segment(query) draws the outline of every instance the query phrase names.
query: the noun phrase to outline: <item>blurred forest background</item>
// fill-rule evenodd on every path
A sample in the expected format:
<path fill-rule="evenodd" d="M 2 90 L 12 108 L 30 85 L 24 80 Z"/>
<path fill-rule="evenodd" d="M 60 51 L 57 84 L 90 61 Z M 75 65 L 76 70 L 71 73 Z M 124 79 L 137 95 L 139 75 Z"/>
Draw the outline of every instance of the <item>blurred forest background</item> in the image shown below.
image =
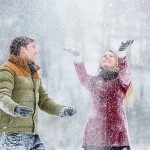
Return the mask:
<path fill-rule="evenodd" d="M 93 75 L 97 73 L 98 65 L 103 52 L 109 49 L 117 50 L 121 42 L 134 37 L 135 41 L 131 47 L 127 50 L 129 62 L 131 70 L 134 89 L 134 96 L 135 104 L 132 109 L 127 110 L 129 132 L 132 146 L 132 150 L 150 150 L 150 71 L 149 61 L 150 62 L 150 0 L 0 0 L 0 62 L 1 64 L 7 60 L 9 52 L 9 45 L 14 37 L 22 35 L 28 36 L 35 39 L 38 49 L 39 56 L 38 57 L 37 62 L 41 67 L 40 74 L 43 80 L 44 85 L 50 97 L 54 99 L 59 103 L 77 108 L 78 112 L 76 116 L 67 118 L 62 118 L 51 116 L 40 111 L 39 116 L 40 118 L 39 133 L 44 142 L 49 150 L 81 150 L 82 137 L 84 128 L 91 109 L 91 99 L 90 94 L 85 88 L 81 86 L 76 74 L 73 63 L 73 58 L 62 50 L 65 47 L 71 47 L 79 49 L 81 51 L 86 67 L 88 73 Z"/>

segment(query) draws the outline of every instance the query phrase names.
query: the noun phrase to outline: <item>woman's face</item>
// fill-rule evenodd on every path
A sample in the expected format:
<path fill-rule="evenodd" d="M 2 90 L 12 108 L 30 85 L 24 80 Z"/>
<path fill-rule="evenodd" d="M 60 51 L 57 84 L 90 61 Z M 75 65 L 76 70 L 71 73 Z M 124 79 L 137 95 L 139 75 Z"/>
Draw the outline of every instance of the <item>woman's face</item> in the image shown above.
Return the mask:
<path fill-rule="evenodd" d="M 115 55 L 110 51 L 106 51 L 108 52 L 105 52 L 102 58 L 101 63 L 101 67 L 104 67 L 102 68 L 110 70 L 116 67 L 116 65 L 117 61 Z"/>

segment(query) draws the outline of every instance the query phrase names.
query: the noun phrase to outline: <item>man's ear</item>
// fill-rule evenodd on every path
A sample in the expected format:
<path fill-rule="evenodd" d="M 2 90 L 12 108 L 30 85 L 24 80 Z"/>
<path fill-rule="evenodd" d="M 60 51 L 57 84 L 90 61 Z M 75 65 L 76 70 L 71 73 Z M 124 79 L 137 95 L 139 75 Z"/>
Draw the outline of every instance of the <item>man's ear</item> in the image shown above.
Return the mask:
<path fill-rule="evenodd" d="M 20 47 L 20 56 L 23 57 L 25 56 L 25 49 L 26 51 L 25 47 Z"/>
<path fill-rule="evenodd" d="M 22 47 L 20 49 L 20 54 L 21 56 L 25 55 L 25 49 L 26 48 Z"/>

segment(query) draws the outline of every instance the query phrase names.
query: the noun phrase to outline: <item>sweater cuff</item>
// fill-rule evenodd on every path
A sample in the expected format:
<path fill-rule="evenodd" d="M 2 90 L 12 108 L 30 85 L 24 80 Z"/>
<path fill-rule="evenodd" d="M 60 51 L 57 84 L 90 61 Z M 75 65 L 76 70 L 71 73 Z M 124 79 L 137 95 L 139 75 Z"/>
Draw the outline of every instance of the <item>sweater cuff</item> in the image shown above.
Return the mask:
<path fill-rule="evenodd" d="M 126 50 L 122 51 L 118 51 L 118 57 L 121 58 L 125 57 L 127 55 Z"/>
<path fill-rule="evenodd" d="M 76 56 L 74 60 L 74 63 L 81 63 L 82 61 L 82 56 L 80 55 L 78 56 Z"/>
<path fill-rule="evenodd" d="M 4 95 L 0 93 L 0 109 L 1 109 L 6 113 L 14 117 L 18 116 L 15 114 L 14 113 L 15 107 L 19 105 L 19 104 L 13 101 L 9 96 L 5 95 Z"/>
<path fill-rule="evenodd" d="M 64 111 L 66 108 L 66 106 L 64 106 L 64 107 L 60 109 L 59 114 L 60 117 L 64 117 L 65 115 L 64 116 Z"/>

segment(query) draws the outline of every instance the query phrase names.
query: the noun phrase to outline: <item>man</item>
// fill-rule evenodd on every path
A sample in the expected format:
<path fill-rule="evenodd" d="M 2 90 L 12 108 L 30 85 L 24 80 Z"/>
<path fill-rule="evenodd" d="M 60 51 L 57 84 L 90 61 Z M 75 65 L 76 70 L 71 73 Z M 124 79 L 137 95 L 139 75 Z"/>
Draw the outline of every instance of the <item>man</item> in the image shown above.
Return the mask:
<path fill-rule="evenodd" d="M 37 72 L 39 70 L 39 66 L 35 65 L 35 59 L 37 55 L 37 51 L 36 46 L 34 39 L 25 36 L 15 37 L 10 46 L 10 53 L 8 61 L 3 64 L 0 68 L 0 149 L 5 150 L 46 150 L 45 146 L 41 141 L 37 133 L 38 117 L 38 109 L 40 108 L 41 110 L 53 115 L 61 116 L 61 117 L 74 115 L 76 112 L 75 108 L 67 107 L 57 104 L 53 99 L 49 98 L 43 87 L 41 80 Z"/>

